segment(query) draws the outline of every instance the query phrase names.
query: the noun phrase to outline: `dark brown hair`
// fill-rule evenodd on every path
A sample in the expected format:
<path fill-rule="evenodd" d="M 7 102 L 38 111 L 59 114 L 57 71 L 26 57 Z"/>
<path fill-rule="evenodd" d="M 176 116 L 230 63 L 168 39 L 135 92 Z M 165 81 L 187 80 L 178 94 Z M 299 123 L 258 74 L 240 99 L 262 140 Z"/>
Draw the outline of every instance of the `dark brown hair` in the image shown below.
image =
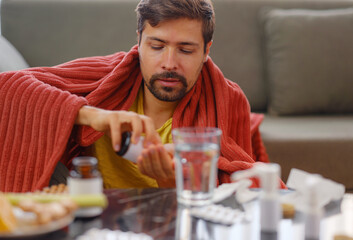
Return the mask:
<path fill-rule="evenodd" d="M 212 40 L 215 24 L 215 18 L 214 9 L 211 0 L 141 0 L 136 9 L 137 15 L 137 23 L 138 31 L 140 35 L 140 39 L 145 26 L 146 21 L 153 27 L 164 21 L 177 19 L 181 18 L 185 18 L 202 21 L 202 31 L 204 42 L 204 48 L 206 51 L 206 44 Z"/>

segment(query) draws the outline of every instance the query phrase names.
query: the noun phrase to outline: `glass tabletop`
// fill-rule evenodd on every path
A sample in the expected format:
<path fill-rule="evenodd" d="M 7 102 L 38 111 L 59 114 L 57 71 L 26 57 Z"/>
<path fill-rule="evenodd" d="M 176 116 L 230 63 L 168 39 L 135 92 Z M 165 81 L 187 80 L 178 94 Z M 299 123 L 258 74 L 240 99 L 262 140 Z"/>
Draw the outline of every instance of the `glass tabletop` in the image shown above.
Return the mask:
<path fill-rule="evenodd" d="M 42 236 L 38 236 L 34 239 L 68 240 L 75 239 L 91 228 L 118 230 L 125 232 L 129 231 L 137 233 L 144 233 L 152 237 L 156 240 L 160 239 L 167 240 L 178 239 L 203 240 L 214 239 L 229 240 L 234 238 L 248 240 L 265 240 L 269 239 L 288 240 L 304 239 L 304 226 L 301 213 L 296 213 L 294 219 L 282 219 L 280 225 L 278 233 L 261 233 L 259 219 L 259 206 L 258 201 L 254 201 L 241 205 L 237 203 L 233 195 L 221 202 L 222 205 L 243 210 L 246 209 L 248 215 L 246 219 L 233 225 L 225 225 L 217 224 L 191 216 L 190 209 L 177 203 L 175 189 L 113 189 L 109 190 L 104 190 L 110 204 L 99 217 L 84 219 L 78 218 L 66 228 Z M 331 203 L 325 207 L 326 214 L 321 223 L 321 239 L 325 240 L 334 239 L 334 236 L 340 234 L 353 236 L 353 198 L 352 194 L 345 194 L 344 198 L 340 201 Z"/>

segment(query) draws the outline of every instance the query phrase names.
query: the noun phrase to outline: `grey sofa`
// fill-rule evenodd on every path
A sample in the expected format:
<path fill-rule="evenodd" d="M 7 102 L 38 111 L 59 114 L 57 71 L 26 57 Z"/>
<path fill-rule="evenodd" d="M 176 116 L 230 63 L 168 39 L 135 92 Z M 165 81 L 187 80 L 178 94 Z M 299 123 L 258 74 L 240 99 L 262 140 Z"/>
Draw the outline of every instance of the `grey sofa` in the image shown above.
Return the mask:
<path fill-rule="evenodd" d="M 282 168 L 282 179 L 287 180 L 290 169 L 294 167 L 319 174 L 344 184 L 348 190 L 353 190 L 353 71 L 353 0 L 214 0 L 216 15 L 216 30 L 210 56 L 223 71 L 225 76 L 240 85 L 249 99 L 253 111 L 265 113 L 265 119 L 260 129 L 271 161 L 279 163 Z M 128 51 L 136 42 L 136 18 L 134 10 L 138 0 L 1 0 L 1 24 L 2 34 L 18 51 L 30 66 L 52 66 L 79 57 L 110 54 L 120 50 Z M 23 61 L 17 57 L 17 62 Z M 18 68 L 24 68 L 20 63 Z"/>

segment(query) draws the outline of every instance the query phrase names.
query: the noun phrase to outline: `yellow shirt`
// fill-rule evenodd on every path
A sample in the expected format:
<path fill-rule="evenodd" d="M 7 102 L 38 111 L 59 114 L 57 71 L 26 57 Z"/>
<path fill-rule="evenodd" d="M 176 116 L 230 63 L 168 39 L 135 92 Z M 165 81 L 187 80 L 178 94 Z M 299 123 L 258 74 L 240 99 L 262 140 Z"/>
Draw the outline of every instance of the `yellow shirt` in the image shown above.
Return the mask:
<path fill-rule="evenodd" d="M 139 170 L 136 164 L 117 155 L 112 147 L 111 139 L 105 135 L 93 144 L 92 153 L 98 160 L 98 167 L 103 179 L 104 188 L 143 188 L 158 187 L 156 180 L 142 174 Z M 172 129 L 172 117 L 166 121 L 162 127 L 157 130 L 162 140 L 162 144 L 171 143 L 172 141 L 171 131 Z M 129 110 L 144 115 L 143 106 L 143 90 L 140 88 L 137 98 Z"/>

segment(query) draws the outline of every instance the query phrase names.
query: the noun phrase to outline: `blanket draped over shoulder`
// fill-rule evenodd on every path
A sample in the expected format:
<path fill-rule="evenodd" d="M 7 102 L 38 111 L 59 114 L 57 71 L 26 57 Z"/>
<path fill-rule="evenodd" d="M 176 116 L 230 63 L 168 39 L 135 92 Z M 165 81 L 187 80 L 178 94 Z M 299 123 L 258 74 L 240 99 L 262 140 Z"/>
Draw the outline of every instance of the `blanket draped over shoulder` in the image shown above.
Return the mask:
<path fill-rule="evenodd" d="M 78 154 L 78 146 L 89 146 L 103 135 L 89 127 L 80 127 L 74 125 L 78 110 L 84 105 L 89 105 L 107 109 L 128 110 L 134 101 L 142 82 L 142 78 L 139 65 L 137 45 L 128 52 L 122 52 L 102 57 L 93 57 L 77 59 L 54 67 L 38 67 L 15 72 L 7 72 L 0 74 L 0 190 L 17 192 L 34 191 L 48 185 L 50 178 L 59 160 L 68 165 L 70 157 Z M 219 162 L 218 183 L 230 182 L 230 174 L 235 171 L 250 168 L 255 161 L 269 162 L 260 135 L 258 128 L 264 116 L 257 114 L 251 114 L 247 99 L 237 84 L 226 79 L 216 65 L 208 58 L 196 84 L 181 101 L 174 112 L 172 126 L 174 128 L 185 126 L 208 126 L 221 128 L 223 132 L 222 138 L 221 155 Z M 253 187 L 258 187 L 258 182 L 254 181 Z"/>

